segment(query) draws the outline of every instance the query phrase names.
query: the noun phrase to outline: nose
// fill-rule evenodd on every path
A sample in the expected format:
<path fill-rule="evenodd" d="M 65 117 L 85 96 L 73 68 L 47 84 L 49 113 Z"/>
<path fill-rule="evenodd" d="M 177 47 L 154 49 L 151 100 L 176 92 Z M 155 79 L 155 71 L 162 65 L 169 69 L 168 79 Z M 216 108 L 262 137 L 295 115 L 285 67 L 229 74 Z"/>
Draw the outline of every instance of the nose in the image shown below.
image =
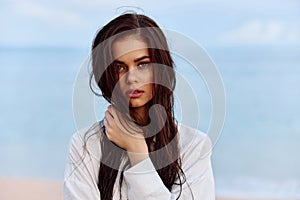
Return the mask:
<path fill-rule="evenodd" d="M 132 69 L 130 69 L 126 74 L 126 81 L 129 85 L 130 84 L 138 82 L 138 70 L 134 68 Z"/>

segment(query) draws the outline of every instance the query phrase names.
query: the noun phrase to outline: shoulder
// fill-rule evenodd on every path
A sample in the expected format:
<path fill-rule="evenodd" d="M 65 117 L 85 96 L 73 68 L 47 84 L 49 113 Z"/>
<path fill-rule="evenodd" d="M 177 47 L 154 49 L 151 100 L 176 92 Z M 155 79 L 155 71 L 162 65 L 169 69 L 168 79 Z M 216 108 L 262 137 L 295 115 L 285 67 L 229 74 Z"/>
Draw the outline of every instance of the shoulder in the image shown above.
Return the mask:
<path fill-rule="evenodd" d="M 75 132 L 72 136 L 70 140 L 69 146 L 69 150 L 70 154 L 78 154 L 84 155 L 82 154 L 87 153 L 91 156 L 95 158 L 99 159 L 100 155 L 100 149 L 101 151 L 100 144 L 102 127 L 101 123 L 97 122 L 92 125 L 93 126 L 83 128 Z"/>
<path fill-rule="evenodd" d="M 179 123 L 178 128 L 179 140 L 179 145 L 180 151 L 183 157 L 186 154 L 191 154 L 192 151 L 196 151 L 198 152 L 198 156 L 205 157 L 211 154 L 212 146 L 211 141 L 208 135 L 201 131 L 185 125 Z"/>

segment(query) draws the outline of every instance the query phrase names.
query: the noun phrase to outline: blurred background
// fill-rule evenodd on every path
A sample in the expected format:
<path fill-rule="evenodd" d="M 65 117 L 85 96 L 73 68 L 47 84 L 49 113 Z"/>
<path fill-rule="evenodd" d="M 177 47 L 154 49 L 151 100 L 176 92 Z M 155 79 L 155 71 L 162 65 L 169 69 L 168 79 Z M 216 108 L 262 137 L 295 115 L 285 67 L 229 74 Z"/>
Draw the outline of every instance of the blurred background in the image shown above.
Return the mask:
<path fill-rule="evenodd" d="M 98 29 L 113 18 L 127 10 L 131 10 L 151 16 L 162 28 L 175 30 L 191 38 L 205 49 L 216 65 L 223 80 L 226 91 L 227 103 L 226 119 L 222 133 L 213 151 L 213 163 L 217 196 L 232 196 L 290 198 L 295 199 L 300 198 L 300 84 L 300 2 L 296 0 L 235 1 L 207 0 L 142 1 L 74 0 L 51 1 L 39 0 L 0 0 L 0 123 L 0 178 L 28 179 L 63 180 L 65 161 L 70 137 L 77 130 L 73 120 L 72 101 L 73 84 L 79 71 L 89 54 L 92 41 Z M 211 113 L 209 95 L 204 83 L 197 92 L 198 97 L 204 101 L 200 104 L 202 132 L 207 130 Z M 198 80 L 190 70 L 185 70 L 188 64 L 175 57 L 176 69 L 195 84 Z M 105 109 L 103 100 L 98 99 L 97 116 L 101 120 L 101 112 Z"/>

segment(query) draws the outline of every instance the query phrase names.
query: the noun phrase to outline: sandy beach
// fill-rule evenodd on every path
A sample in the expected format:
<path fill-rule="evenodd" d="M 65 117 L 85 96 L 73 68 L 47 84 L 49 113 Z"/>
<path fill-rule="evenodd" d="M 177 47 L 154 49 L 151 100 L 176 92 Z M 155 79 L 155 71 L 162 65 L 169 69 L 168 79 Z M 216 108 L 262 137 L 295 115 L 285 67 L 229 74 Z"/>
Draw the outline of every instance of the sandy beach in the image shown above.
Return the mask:
<path fill-rule="evenodd" d="M 62 189 L 62 181 L 40 180 L 13 179 L 6 179 L 2 178 L 0 181 L 0 199 L 3 200 L 59 200 L 63 200 Z M 282 198 L 257 198 L 235 197 L 217 197 L 216 200 L 279 200 L 283 200 Z M 292 199 L 285 198 L 284 200 L 292 200 Z"/>
<path fill-rule="evenodd" d="M 39 180 L 34 180 L 12 179 L 0 179 L 0 199 L 3 200 L 61 200 L 63 199 L 62 194 L 62 181 Z"/>
<path fill-rule="evenodd" d="M 254 197 L 256 198 L 250 197 L 217 197 L 216 200 L 298 200 L 300 199 L 290 198 L 264 198 Z"/>

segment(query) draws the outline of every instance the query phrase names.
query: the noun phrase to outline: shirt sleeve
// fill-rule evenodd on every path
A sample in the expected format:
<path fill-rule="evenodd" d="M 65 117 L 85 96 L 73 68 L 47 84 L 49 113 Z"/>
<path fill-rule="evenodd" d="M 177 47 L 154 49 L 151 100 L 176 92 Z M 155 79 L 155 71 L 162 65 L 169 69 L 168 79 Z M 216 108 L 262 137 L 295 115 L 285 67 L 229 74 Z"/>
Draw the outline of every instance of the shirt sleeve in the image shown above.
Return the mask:
<path fill-rule="evenodd" d="M 69 150 L 65 172 L 63 193 L 64 195 L 64 200 L 81 200 L 85 199 L 90 200 L 100 200 L 100 193 L 98 189 L 97 184 L 95 166 L 93 166 L 93 158 L 83 147 L 83 141 L 79 134 L 75 134 L 72 138 L 69 146 Z"/>
<path fill-rule="evenodd" d="M 182 154 L 182 168 L 186 177 L 186 181 L 182 186 L 182 191 L 179 198 L 181 200 L 201 199 L 202 200 L 215 200 L 214 179 L 211 164 L 211 143 L 209 137 L 206 135 L 200 139 L 196 139 L 186 148 Z M 175 184 L 173 186 L 171 192 L 166 188 L 149 157 L 141 162 L 125 171 L 124 174 L 124 178 L 128 186 L 128 196 L 129 200 L 147 199 L 148 200 L 174 200 L 178 198 L 180 191 L 180 186 Z"/>

